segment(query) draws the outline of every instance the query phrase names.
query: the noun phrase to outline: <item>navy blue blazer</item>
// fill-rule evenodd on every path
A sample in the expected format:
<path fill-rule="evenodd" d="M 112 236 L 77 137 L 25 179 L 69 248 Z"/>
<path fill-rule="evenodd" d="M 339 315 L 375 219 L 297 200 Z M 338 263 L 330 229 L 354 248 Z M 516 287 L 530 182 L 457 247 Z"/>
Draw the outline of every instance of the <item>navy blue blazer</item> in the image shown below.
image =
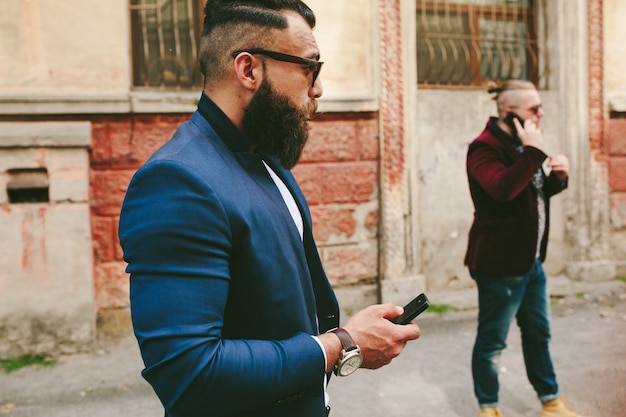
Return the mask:
<path fill-rule="evenodd" d="M 250 143 L 210 99 L 203 93 L 197 110 L 189 121 L 183 123 L 171 139 L 136 172 L 128 188 L 120 215 L 119 234 L 130 279 L 130 298 L 132 321 L 145 366 L 142 375 L 152 386 L 170 417 L 209 416 L 254 416 L 325 417 L 323 383 L 325 362 L 321 348 L 311 336 L 339 326 L 339 311 L 336 298 L 323 269 L 311 230 L 311 218 L 306 201 L 292 174 L 271 157 L 250 152 Z M 302 240 L 280 193 L 263 164 L 264 159 L 292 192 L 304 221 L 304 236 Z"/>

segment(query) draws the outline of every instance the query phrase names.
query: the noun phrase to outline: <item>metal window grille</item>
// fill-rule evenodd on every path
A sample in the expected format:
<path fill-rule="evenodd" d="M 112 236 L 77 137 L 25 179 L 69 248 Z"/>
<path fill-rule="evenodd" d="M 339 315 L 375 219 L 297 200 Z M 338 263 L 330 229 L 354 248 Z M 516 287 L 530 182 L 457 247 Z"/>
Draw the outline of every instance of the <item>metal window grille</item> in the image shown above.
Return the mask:
<path fill-rule="evenodd" d="M 197 47 L 201 30 L 202 0 L 130 0 L 129 6 L 131 18 L 132 50 L 133 68 L 133 83 L 135 87 L 162 88 L 170 88 L 177 89 L 202 85 L 202 77 L 197 64 Z"/>
<path fill-rule="evenodd" d="M 537 39 L 535 1 L 531 0 L 443 0 L 435 1 L 417 0 L 417 61 L 418 83 L 421 87 L 466 87 L 480 86 L 488 80 L 523 79 L 538 83 L 539 71 L 538 44 Z"/>

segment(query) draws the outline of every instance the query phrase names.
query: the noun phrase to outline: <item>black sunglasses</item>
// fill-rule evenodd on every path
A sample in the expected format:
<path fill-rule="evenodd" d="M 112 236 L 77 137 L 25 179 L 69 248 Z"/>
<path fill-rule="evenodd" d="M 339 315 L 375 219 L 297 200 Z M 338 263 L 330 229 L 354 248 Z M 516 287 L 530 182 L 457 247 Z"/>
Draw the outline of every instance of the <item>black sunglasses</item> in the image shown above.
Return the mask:
<path fill-rule="evenodd" d="M 537 115 L 542 108 L 542 104 L 537 104 L 539 105 L 536 105 L 526 109 L 523 109 L 529 111 L 536 115 Z M 512 108 L 521 108 L 517 106 L 516 106 L 512 106 Z"/>
<path fill-rule="evenodd" d="M 315 60 L 300 57 L 288 54 L 272 51 L 261 49 L 251 49 L 247 50 L 240 50 L 232 53 L 232 57 L 235 58 L 240 54 L 245 52 L 253 55 L 257 54 L 266 56 L 277 61 L 299 64 L 306 66 L 313 71 L 311 87 L 315 86 L 315 82 L 319 75 L 323 62 Z"/>

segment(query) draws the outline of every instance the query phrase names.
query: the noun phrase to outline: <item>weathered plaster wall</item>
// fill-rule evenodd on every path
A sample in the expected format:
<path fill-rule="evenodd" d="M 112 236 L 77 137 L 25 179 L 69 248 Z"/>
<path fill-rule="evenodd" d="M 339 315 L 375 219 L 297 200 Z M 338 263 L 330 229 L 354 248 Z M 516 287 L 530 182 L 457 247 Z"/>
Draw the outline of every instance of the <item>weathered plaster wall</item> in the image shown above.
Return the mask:
<path fill-rule="evenodd" d="M 57 95 L 62 94 L 125 94 L 130 90 L 131 70 L 128 0 L 122 0 L 3 0 L 0 16 L 0 86 L 2 95 L 47 94 Z M 373 40 L 376 27 L 372 25 L 374 0 L 354 0 L 337 3 L 328 8 L 324 0 L 312 0 L 307 3 L 316 12 L 318 24 L 315 32 L 325 64 L 323 71 L 325 91 L 328 97 L 372 99 L 375 89 L 373 63 L 375 57 Z"/>
<path fill-rule="evenodd" d="M 417 166 L 420 192 L 419 209 L 423 273 L 427 277 L 428 289 L 433 290 L 466 288 L 474 285 L 463 263 L 467 242 L 467 236 L 473 217 L 473 208 L 468 188 L 465 162 L 468 144 L 482 132 L 489 117 L 497 115 L 495 103 L 486 91 L 419 90 L 417 96 L 417 107 L 415 117 L 417 121 Z M 545 267 L 549 275 L 563 273 L 564 263 L 563 197 L 558 195 L 551 200 L 552 207 L 549 255 Z M 541 95 L 546 115 L 543 122 L 545 150 L 551 153 L 566 153 L 565 138 L 558 134 L 560 119 L 558 115 L 558 103 L 555 92 L 541 91 Z"/>
<path fill-rule="evenodd" d="M 626 95 L 626 44 L 623 39 L 626 39 L 626 25 L 624 25 L 624 16 L 626 16 L 626 3 L 622 0 L 603 0 L 604 38 L 603 42 L 604 72 L 604 86 L 609 100 L 617 94 Z"/>
<path fill-rule="evenodd" d="M 306 2 L 316 14 L 317 20 L 317 25 L 314 32 L 320 48 L 322 60 L 325 62 L 322 74 L 326 97 L 350 97 L 355 98 L 372 96 L 375 92 L 375 28 L 375 0 L 365 0 L 335 1 L 330 8 L 327 0 L 311 0 Z"/>
<path fill-rule="evenodd" d="M 614 258 L 618 261 L 618 271 L 622 274 L 626 274 L 626 42 L 626 26 L 623 21 L 626 14 L 626 2 L 619 0 L 604 0 L 603 4 L 604 38 L 603 56 L 604 60 L 604 95 L 608 110 L 608 118 L 605 131 L 610 193 L 611 246 Z"/>
<path fill-rule="evenodd" d="M 89 123 L 45 123 L 0 123 L 0 266 L 0 358 L 15 357 L 28 353 L 43 354 L 70 353 L 92 349 L 95 338 L 92 271 L 93 265 L 89 216 L 88 181 L 89 166 L 87 149 L 91 142 Z M 49 182 L 49 202 L 17 203 L 8 199 L 7 187 L 10 180 L 9 169 L 46 169 Z"/>
<path fill-rule="evenodd" d="M 126 91 L 129 85 L 129 59 L 127 5 L 125 0 L 100 1 L 96 0 L 3 0 L 0 16 L 0 86 L 3 94 L 58 94 L 62 91 L 66 93 L 81 94 L 100 92 L 107 94 Z"/>

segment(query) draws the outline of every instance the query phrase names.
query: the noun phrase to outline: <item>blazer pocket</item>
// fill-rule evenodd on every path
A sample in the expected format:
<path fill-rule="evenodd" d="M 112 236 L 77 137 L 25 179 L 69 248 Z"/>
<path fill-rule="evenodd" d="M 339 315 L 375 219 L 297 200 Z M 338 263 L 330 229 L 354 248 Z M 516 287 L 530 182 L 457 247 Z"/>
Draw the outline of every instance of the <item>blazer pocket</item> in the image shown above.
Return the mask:
<path fill-rule="evenodd" d="M 306 393 L 308 391 L 304 390 L 302 390 L 282 398 L 276 401 L 273 405 L 274 406 L 280 406 L 299 399 L 303 397 Z"/>

